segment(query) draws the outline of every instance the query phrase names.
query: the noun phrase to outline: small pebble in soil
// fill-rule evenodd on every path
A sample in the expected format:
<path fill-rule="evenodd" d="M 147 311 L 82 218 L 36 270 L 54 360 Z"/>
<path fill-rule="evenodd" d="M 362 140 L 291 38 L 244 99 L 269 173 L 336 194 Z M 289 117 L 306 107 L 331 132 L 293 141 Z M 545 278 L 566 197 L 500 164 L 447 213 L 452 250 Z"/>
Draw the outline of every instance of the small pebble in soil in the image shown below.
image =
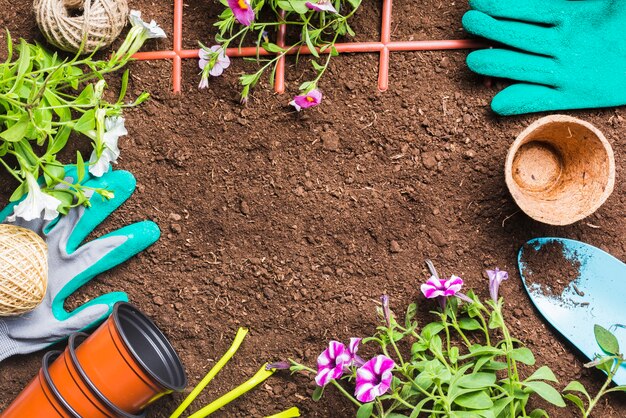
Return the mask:
<path fill-rule="evenodd" d="M 390 252 L 393 253 L 399 253 L 401 250 L 401 248 L 399 244 L 396 240 L 392 240 L 390 243 Z"/>
<path fill-rule="evenodd" d="M 168 219 L 172 221 L 177 222 L 181 220 L 182 218 L 183 217 L 179 214 L 175 213 L 171 213 L 168 215 Z"/>
<path fill-rule="evenodd" d="M 321 135 L 322 140 L 323 148 L 329 151 L 337 151 L 339 148 L 339 137 L 336 133 L 332 132 L 326 132 Z"/>
<path fill-rule="evenodd" d="M 249 205 L 245 200 L 242 200 L 240 203 L 240 211 L 243 215 L 247 215 L 246 216 L 250 214 L 250 210 Z"/>
<path fill-rule="evenodd" d="M 162 297 L 160 296 L 155 296 L 153 299 L 154 304 L 158 306 L 162 306 L 164 303 L 164 301 Z"/>
<path fill-rule="evenodd" d="M 180 224 L 174 223 L 170 225 L 170 230 L 174 233 L 179 234 L 182 232 L 182 228 Z"/>

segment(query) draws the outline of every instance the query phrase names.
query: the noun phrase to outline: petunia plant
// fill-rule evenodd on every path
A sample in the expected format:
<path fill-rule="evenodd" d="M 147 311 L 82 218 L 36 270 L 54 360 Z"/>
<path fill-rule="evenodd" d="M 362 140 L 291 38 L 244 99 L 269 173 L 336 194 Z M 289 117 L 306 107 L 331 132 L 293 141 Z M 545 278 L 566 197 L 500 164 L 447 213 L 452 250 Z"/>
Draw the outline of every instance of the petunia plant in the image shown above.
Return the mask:
<path fill-rule="evenodd" d="M 300 93 L 289 103 L 298 111 L 319 105 L 322 100 L 322 94 L 319 89 L 319 81 L 325 73 L 333 56 L 339 55 L 335 45 L 339 38 L 347 35 L 354 36 L 354 32 L 348 22 L 361 5 L 361 0 L 220 0 L 225 8 L 215 25 L 218 31 L 215 37 L 216 45 L 209 47 L 202 44 L 199 54 L 199 65 L 201 72 L 200 88 L 208 88 L 210 76 L 219 76 L 230 63 L 226 54 L 227 47 L 240 47 L 248 42 L 255 42 L 257 49 L 257 57 L 252 59 L 259 65 L 254 73 L 240 75 L 240 82 L 242 87 L 240 99 L 243 104 L 247 102 L 251 91 L 259 82 L 264 74 L 268 72 L 270 84 L 274 83 L 276 67 L 280 59 L 287 54 L 296 52 L 302 47 L 308 48 L 313 56 L 311 63 L 315 74 L 313 79 L 303 82 L 299 87 Z M 299 38 L 288 47 L 282 47 L 270 41 L 269 34 L 276 31 L 282 23 Z M 268 58 L 261 57 L 262 49 L 274 55 Z"/>
<path fill-rule="evenodd" d="M 18 181 L 18 186 L 10 198 L 12 202 L 22 200 L 15 208 L 11 219 L 18 217 L 30 220 L 43 216 L 47 220 L 53 219 L 60 213 L 67 213 L 70 207 L 89 204 L 88 194 L 95 192 L 106 198 L 113 197 L 112 191 L 102 189 L 90 190 L 81 184 L 88 175 L 99 177 L 106 172 L 119 156 L 118 139 L 127 134 L 122 113 L 125 108 L 137 105 L 149 97 L 146 92 L 130 103 L 125 102 L 129 72 L 124 72 L 118 99 L 112 102 L 105 98 L 106 83 L 103 76 L 121 70 L 148 39 L 165 37 L 165 33 L 154 21 L 147 23 L 142 20 L 140 12 L 132 11 L 129 18 L 132 26 L 121 46 L 106 59 L 96 60 L 93 56 L 65 59 L 37 44 L 32 44 L 22 39 L 15 49 L 9 33 L 7 61 L 0 63 L 0 164 Z M 79 151 L 76 156 L 77 182 L 68 181 L 65 177 L 64 164 L 57 159 L 57 154 L 64 149 L 69 141 L 81 137 L 88 139 L 94 149 L 87 162 Z"/>
<path fill-rule="evenodd" d="M 548 416 L 544 410 L 531 408 L 530 399 L 536 396 L 558 407 L 566 406 L 563 397 L 552 385 L 558 381 L 548 366 L 536 367 L 533 353 L 510 335 L 503 312 L 503 301 L 498 294 L 499 287 L 508 277 L 506 272 L 497 269 L 488 270 L 490 299 L 483 301 L 472 291 L 462 294 L 463 278 L 456 276 L 441 278 L 430 261 L 431 277 L 420 287 L 426 299 L 436 299 L 438 309 L 433 311 L 435 321 L 420 326 L 416 320 L 417 305 L 411 303 L 401 323 L 391 309 L 388 296 L 383 296 L 378 310 L 381 323 L 373 337 L 352 340 L 370 348 L 374 355 L 364 361 L 357 354 L 358 345 L 352 343 L 349 348 L 334 340 L 320 356 L 316 370 L 294 360 L 284 366 L 292 371 L 314 374 L 317 388 L 312 396 L 318 400 L 328 385 L 334 386 L 354 404 L 357 418 L 379 417 L 410 418 L 422 417 L 489 418 Z"/>

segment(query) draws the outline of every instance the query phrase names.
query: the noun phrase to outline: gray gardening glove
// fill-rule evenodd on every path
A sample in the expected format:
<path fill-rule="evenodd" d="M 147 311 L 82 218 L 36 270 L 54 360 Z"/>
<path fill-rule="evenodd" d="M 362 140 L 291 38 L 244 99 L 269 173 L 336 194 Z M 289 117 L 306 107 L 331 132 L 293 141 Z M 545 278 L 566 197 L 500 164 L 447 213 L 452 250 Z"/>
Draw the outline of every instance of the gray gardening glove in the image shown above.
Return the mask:
<path fill-rule="evenodd" d="M 75 332 L 95 326 L 107 318 L 116 302 L 128 300 L 126 293 L 114 292 L 99 297 L 68 313 L 64 308 L 65 299 L 97 275 L 114 267 L 147 248 L 159 238 L 160 232 L 156 224 L 149 221 L 139 222 L 117 230 L 81 246 L 86 237 L 106 218 L 133 194 L 135 187 L 135 180 L 131 173 L 123 171 L 110 171 L 99 178 L 89 177 L 84 183 L 87 187 L 108 189 L 116 195 L 108 201 L 95 193 L 90 199 L 90 207 L 86 208 L 82 206 L 71 209 L 68 214 L 51 221 L 40 219 L 28 221 L 18 218 L 13 224 L 30 229 L 42 236 L 47 243 L 49 268 L 47 292 L 43 301 L 34 311 L 15 317 L 0 318 L 0 361 L 12 355 L 29 353 L 40 350 L 67 337 Z M 15 203 L 0 211 L 0 221 L 12 214 Z M 67 167 L 66 176 L 72 177 L 76 175 L 75 169 Z"/>

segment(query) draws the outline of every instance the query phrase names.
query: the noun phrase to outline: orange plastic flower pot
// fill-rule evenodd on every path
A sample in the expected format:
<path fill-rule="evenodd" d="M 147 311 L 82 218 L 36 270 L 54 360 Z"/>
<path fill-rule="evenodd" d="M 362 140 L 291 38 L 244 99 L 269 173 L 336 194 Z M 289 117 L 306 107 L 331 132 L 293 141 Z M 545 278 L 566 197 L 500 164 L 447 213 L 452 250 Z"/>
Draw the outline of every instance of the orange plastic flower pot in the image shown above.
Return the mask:
<path fill-rule="evenodd" d="M 35 417 L 58 418 L 81 418 L 60 395 L 58 389 L 51 380 L 48 368 L 54 357 L 59 356 L 60 352 L 47 352 L 42 361 L 42 367 L 38 374 L 18 396 L 1 415 L 2 418 L 16 418 Z"/>
<path fill-rule="evenodd" d="M 63 359 L 72 378 L 81 387 L 81 391 L 89 392 L 91 398 L 95 398 L 101 406 L 100 410 L 106 409 L 108 416 L 127 418 L 141 418 L 145 417 L 145 413 L 138 415 L 134 415 L 126 412 L 120 409 L 104 396 L 101 392 L 89 378 L 79 362 L 76 353 L 76 347 L 89 336 L 84 333 L 80 332 L 71 335 L 68 342 L 68 346 L 64 353 Z M 72 407 L 74 403 L 66 396 L 64 397 Z M 99 416 L 90 414 L 83 416 L 93 417 Z M 64 395 L 62 389 L 60 394 Z"/>
<path fill-rule="evenodd" d="M 175 391 L 181 391 L 186 387 L 187 381 L 182 363 L 169 342 L 153 322 L 131 304 L 121 302 L 116 304 L 109 319 L 104 323 L 76 349 L 77 361 L 88 378 L 98 389 L 103 396 L 119 408 L 129 413 L 137 413 L 162 396 Z"/>

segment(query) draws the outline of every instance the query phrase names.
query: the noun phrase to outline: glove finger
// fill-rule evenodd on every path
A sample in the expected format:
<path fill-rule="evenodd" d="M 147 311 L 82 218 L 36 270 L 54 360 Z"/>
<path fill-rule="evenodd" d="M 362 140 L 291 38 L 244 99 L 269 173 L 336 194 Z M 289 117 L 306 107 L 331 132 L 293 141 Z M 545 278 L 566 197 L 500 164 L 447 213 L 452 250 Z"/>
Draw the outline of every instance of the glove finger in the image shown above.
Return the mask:
<path fill-rule="evenodd" d="M 492 109 L 497 113 L 501 115 L 515 115 L 553 110 L 559 109 L 563 109 L 563 96 L 558 90 L 546 86 L 530 84 L 516 84 L 506 88 L 494 97 L 491 104 Z"/>
<path fill-rule="evenodd" d="M 557 66 L 554 60 L 546 57 L 509 50 L 501 49 L 484 49 L 470 53 L 467 58 L 467 64 L 470 69 L 475 72 L 486 76 L 511 79 L 526 82 L 554 86 L 558 83 Z"/>
<path fill-rule="evenodd" d="M 554 29 L 538 26 L 533 24 L 514 21 L 504 21 L 496 19 L 480 11 L 470 10 L 463 17 L 463 26 L 469 33 L 489 39 L 512 47 L 518 49 L 537 54 L 543 55 L 552 56 L 552 49 L 557 43 Z"/>
<path fill-rule="evenodd" d="M 95 327 L 108 318 L 112 311 L 115 304 L 121 301 L 128 301 L 127 295 L 122 292 L 113 292 L 101 296 L 88 302 L 67 315 L 66 319 L 61 322 L 63 329 L 64 335 L 68 336 L 75 332 L 87 330 Z"/>
<path fill-rule="evenodd" d="M 88 243 L 78 249 L 72 256 L 71 262 L 79 264 L 68 267 L 68 270 L 82 272 L 63 285 L 59 290 L 55 300 L 63 301 L 94 277 L 119 265 L 156 242 L 160 236 L 160 230 L 154 222 L 144 221 L 127 226 Z"/>
<path fill-rule="evenodd" d="M 84 183 L 85 187 L 99 188 L 106 189 L 114 193 L 114 197 L 108 200 L 95 192 L 90 199 L 90 207 L 85 208 L 81 207 L 71 210 L 69 214 L 61 218 L 50 233 L 52 234 L 56 231 L 65 235 L 68 253 L 74 252 L 87 236 L 113 212 L 118 208 L 133 194 L 136 185 L 136 181 L 133 175 L 127 171 L 119 170 L 105 173 L 101 178 L 92 178 Z"/>
<path fill-rule="evenodd" d="M 514 0 L 510 1 L 496 0 L 470 0 L 469 4 L 472 9 L 479 11 L 494 17 L 535 23 L 550 24 L 555 25 L 561 23 L 567 15 L 568 10 L 567 7 L 572 4 L 570 1 L 560 0 Z"/>

